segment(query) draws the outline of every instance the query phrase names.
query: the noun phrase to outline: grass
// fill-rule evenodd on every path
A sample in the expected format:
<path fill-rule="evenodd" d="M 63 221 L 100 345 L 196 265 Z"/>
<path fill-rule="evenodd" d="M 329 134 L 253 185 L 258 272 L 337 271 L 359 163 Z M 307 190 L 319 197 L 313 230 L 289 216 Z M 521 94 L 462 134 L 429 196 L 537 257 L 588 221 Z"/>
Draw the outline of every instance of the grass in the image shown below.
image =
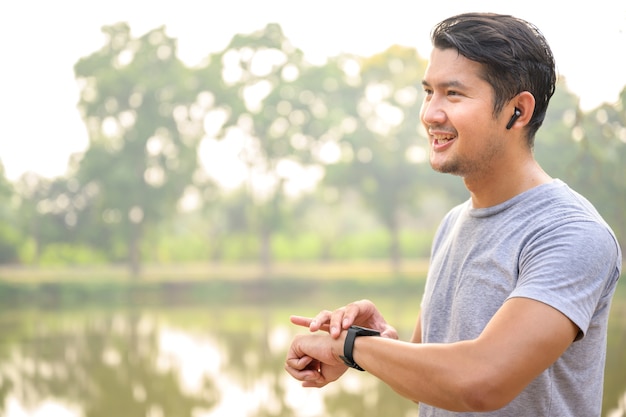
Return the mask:
<path fill-rule="evenodd" d="M 421 291 L 426 273 L 427 261 L 411 261 L 403 262 L 400 275 L 394 275 L 389 262 L 367 260 L 350 262 L 303 262 L 277 263 L 272 267 L 270 278 L 263 278 L 263 269 L 257 264 L 217 264 L 145 265 L 140 277 L 133 278 L 124 266 L 56 267 L 0 267 L 0 304 L 5 308 L 16 308 L 36 305 L 43 308 L 62 308 L 98 305 L 102 306 L 151 305 L 224 304 L 238 302 L 249 303 L 270 303 L 299 300 L 333 294 L 345 297 L 349 302 L 355 297 L 363 298 L 378 294 L 403 293 L 408 289 Z"/>
<path fill-rule="evenodd" d="M 104 265 L 67 267 L 9 266 L 0 267 L 0 282 L 17 284 L 115 282 L 121 283 L 130 281 L 149 282 L 167 282 L 219 280 L 254 280 L 263 276 L 263 270 L 259 264 L 208 263 L 160 264 L 143 265 L 141 276 L 134 280 L 125 265 Z M 272 265 L 271 278 L 315 279 L 323 281 L 348 278 L 368 280 L 377 279 L 391 279 L 394 275 L 389 261 L 379 260 L 361 260 L 357 261 L 325 262 L 282 262 Z M 408 260 L 401 263 L 401 276 L 425 276 L 428 264 L 428 260 Z"/>

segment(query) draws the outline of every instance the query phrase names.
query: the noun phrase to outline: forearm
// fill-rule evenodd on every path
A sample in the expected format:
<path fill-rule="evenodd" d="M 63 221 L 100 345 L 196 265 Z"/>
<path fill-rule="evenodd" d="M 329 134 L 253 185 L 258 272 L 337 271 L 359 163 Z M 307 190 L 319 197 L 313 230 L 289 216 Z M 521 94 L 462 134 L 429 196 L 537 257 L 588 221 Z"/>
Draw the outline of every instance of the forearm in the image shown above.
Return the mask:
<path fill-rule="evenodd" d="M 381 338 L 357 338 L 354 350 L 354 359 L 362 367 L 386 383 L 402 396 L 417 402 L 423 402 L 437 407 L 455 411 L 483 411 L 500 408 L 513 399 L 517 392 L 498 392 L 506 388 L 496 386 L 498 372 L 489 361 L 481 357 L 472 341 L 449 344 L 416 344 Z"/>
<path fill-rule="evenodd" d="M 569 318 L 556 309 L 535 300 L 524 298 L 514 298 L 503 304 L 477 339 L 445 344 L 404 342 L 383 337 L 357 337 L 354 342 L 353 359 L 363 368 L 379 378 L 400 394 L 412 400 L 451 410 L 486 411 L 502 408 L 517 396 L 528 384 L 556 361 L 574 341 L 579 329 Z M 337 338 L 327 335 L 296 336 L 289 351 L 285 369 L 295 378 L 303 381 L 303 385 L 321 387 L 337 379 L 347 369 L 339 356 L 344 354 L 345 330 Z M 412 341 L 421 341 L 419 320 Z"/>

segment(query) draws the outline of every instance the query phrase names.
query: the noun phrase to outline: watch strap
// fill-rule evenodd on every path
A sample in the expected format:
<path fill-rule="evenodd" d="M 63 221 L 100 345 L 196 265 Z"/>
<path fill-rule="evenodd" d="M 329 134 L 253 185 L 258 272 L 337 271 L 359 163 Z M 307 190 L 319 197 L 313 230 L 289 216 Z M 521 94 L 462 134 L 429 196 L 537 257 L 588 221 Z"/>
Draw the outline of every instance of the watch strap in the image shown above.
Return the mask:
<path fill-rule="evenodd" d="M 365 370 L 355 362 L 353 358 L 353 351 L 354 347 L 355 339 L 360 336 L 380 336 L 380 332 L 372 329 L 366 328 L 359 326 L 352 326 L 347 330 L 347 334 L 344 343 L 344 353 L 342 357 L 340 354 L 340 357 L 347 366 L 351 367 L 360 371 L 364 371 Z"/>

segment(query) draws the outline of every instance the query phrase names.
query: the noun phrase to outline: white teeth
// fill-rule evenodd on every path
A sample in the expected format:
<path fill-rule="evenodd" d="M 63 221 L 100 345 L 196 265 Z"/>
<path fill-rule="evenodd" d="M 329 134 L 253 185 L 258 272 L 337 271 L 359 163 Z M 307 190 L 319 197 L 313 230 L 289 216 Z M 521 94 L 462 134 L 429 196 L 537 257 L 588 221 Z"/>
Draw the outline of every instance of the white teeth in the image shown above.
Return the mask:
<path fill-rule="evenodd" d="M 429 129 L 429 133 L 433 139 L 434 143 L 441 145 L 445 144 L 452 140 L 456 139 L 456 135 L 451 132 L 446 132 L 440 131 L 439 133 L 431 132 Z"/>

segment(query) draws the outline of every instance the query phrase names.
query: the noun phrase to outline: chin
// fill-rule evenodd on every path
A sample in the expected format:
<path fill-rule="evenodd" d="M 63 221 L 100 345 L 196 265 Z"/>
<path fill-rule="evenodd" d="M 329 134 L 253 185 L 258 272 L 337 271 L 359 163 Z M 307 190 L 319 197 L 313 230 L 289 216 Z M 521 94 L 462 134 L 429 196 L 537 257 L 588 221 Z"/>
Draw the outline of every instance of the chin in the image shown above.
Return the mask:
<path fill-rule="evenodd" d="M 457 166 L 453 164 L 445 164 L 447 163 L 440 164 L 434 163 L 431 159 L 430 164 L 432 169 L 437 172 L 451 174 L 455 175 L 459 175 L 458 171 L 459 171 Z"/>

